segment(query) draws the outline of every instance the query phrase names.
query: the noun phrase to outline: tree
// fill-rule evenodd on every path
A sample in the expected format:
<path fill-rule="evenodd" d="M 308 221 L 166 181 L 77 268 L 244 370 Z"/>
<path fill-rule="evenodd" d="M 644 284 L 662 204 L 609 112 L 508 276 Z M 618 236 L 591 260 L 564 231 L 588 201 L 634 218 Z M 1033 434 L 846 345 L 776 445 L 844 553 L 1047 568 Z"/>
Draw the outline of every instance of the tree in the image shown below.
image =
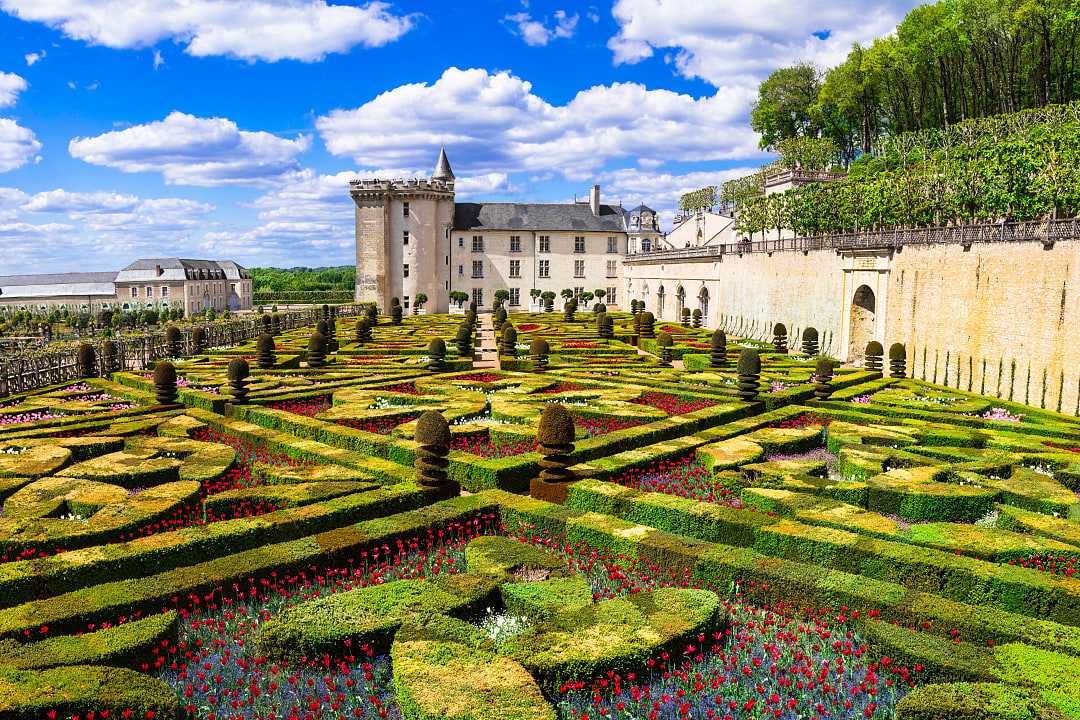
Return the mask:
<path fill-rule="evenodd" d="M 567 288 L 562 290 L 560 296 L 568 300 L 574 297 L 575 292 L 571 289 Z"/>
<path fill-rule="evenodd" d="M 593 291 L 594 296 L 598 301 L 602 302 L 606 295 L 606 290 L 603 288 L 598 288 Z"/>
<path fill-rule="evenodd" d="M 419 312 L 426 303 L 428 299 L 427 294 L 420 292 L 422 293 L 417 293 L 414 299 L 414 314 L 419 314 Z"/>
<path fill-rule="evenodd" d="M 782 139 L 794 137 L 816 137 L 820 130 L 811 109 L 818 100 L 821 84 L 817 68 L 808 63 L 800 63 L 793 66 L 777 69 L 759 86 L 758 97 L 751 110 L 751 127 L 761 135 L 760 148 L 771 149 Z"/>

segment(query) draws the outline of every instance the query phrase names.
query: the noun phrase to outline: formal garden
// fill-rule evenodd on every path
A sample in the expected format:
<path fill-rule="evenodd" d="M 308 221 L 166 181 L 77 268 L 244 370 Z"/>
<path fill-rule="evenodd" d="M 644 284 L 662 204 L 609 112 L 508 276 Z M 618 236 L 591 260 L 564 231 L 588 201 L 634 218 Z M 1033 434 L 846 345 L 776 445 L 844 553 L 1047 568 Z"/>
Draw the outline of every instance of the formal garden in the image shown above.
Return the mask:
<path fill-rule="evenodd" d="M 1080 422 L 1076 418 L 910 379 L 904 346 L 870 343 L 863 368 L 843 367 L 819 353 L 816 330 L 775 327 L 771 342 L 748 340 L 639 313 L 577 311 L 570 303 L 562 313 L 402 316 L 401 307 L 345 318 L 328 307 L 317 324 L 287 328 L 267 318 L 258 336 L 215 348 L 186 345 L 138 367 L 109 365 L 94 345 L 79 348 L 79 378 L 0 400 L 0 718 L 57 720 L 428 718 L 515 720 L 847 718 L 1055 718 L 1080 716 Z"/>

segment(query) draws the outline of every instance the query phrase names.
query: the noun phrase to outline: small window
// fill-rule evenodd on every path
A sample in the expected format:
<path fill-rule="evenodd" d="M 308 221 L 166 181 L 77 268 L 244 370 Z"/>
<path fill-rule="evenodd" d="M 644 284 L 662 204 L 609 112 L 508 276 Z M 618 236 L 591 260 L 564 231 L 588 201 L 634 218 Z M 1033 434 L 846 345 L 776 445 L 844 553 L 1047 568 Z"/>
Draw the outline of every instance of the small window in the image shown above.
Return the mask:
<path fill-rule="evenodd" d="M 484 240 L 482 236 L 472 236 L 472 252 L 484 252 Z"/>
<path fill-rule="evenodd" d="M 612 254 L 618 252 L 618 237 L 607 237 L 607 252 Z"/>
<path fill-rule="evenodd" d="M 651 252 L 651 240 L 648 238 L 642 238 L 641 243 L 641 248 L 642 252 Z"/>
<path fill-rule="evenodd" d="M 583 278 L 585 275 L 585 264 L 584 260 L 574 260 L 574 278 Z"/>
<path fill-rule="evenodd" d="M 538 239 L 539 243 L 539 247 L 538 252 L 543 253 L 550 253 L 550 236 L 545 235 L 541 235 Z"/>
<path fill-rule="evenodd" d="M 520 264 L 521 264 L 519 260 L 511 260 L 509 273 L 511 278 L 520 278 Z"/>
<path fill-rule="evenodd" d="M 483 260 L 473 260 L 472 263 L 472 278 L 483 278 Z"/>
<path fill-rule="evenodd" d="M 520 303 L 520 288 L 509 288 L 509 304 L 512 306 L 518 306 Z"/>
<path fill-rule="evenodd" d="M 408 278 L 410 273 L 409 264 L 404 264 L 403 267 L 403 276 L 404 278 Z"/>
<path fill-rule="evenodd" d="M 472 288 L 472 301 L 479 307 L 483 306 L 483 288 Z"/>
<path fill-rule="evenodd" d="M 614 304 L 616 299 L 616 287 L 606 287 L 605 301 L 610 304 Z"/>
<path fill-rule="evenodd" d="M 459 242 L 459 247 L 463 248 L 464 244 L 464 237 L 460 237 L 458 238 Z"/>
<path fill-rule="evenodd" d="M 460 276 L 464 275 L 463 274 L 463 265 L 460 265 L 459 263 L 458 274 Z"/>
<path fill-rule="evenodd" d="M 160 290 L 160 294 L 162 298 L 170 296 L 169 295 L 169 287 L 167 286 L 162 286 Z"/>
<path fill-rule="evenodd" d="M 130 290 L 130 297 L 135 298 L 139 297 L 138 296 L 138 289 L 135 287 L 131 287 Z"/>
<path fill-rule="evenodd" d="M 521 251 L 521 236 L 510 236 L 510 252 L 516 253 Z"/>
<path fill-rule="evenodd" d="M 408 296 L 404 296 L 403 299 L 403 306 L 404 310 L 408 311 L 410 304 L 410 297 Z"/>
<path fill-rule="evenodd" d="M 614 260 L 608 260 L 607 263 L 607 277 L 612 278 L 616 277 L 617 273 L 617 262 Z"/>
<path fill-rule="evenodd" d="M 409 245 L 410 237 L 410 231 L 406 230 L 407 231 L 403 231 L 403 243 L 404 247 Z"/>
<path fill-rule="evenodd" d="M 154 296 L 153 287 L 149 286 L 147 286 L 145 290 L 146 294 L 146 297 L 151 298 Z"/>
<path fill-rule="evenodd" d="M 540 278 L 550 278 L 550 260 L 540 260 L 538 274 Z"/>
<path fill-rule="evenodd" d="M 405 203 L 404 201 L 402 207 L 403 211 L 403 217 L 407 219 L 410 217 L 410 203 L 406 201 Z"/>
<path fill-rule="evenodd" d="M 575 236 L 574 241 L 574 253 L 585 253 L 585 237 L 581 236 Z"/>

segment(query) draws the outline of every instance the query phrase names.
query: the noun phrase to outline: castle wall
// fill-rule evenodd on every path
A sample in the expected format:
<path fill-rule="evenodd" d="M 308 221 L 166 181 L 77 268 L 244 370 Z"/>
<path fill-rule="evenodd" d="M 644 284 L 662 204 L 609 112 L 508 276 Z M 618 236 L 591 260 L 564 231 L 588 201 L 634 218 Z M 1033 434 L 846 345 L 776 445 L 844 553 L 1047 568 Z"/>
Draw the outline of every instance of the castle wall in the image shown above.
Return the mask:
<path fill-rule="evenodd" d="M 1041 242 L 976 243 L 967 250 L 960 244 L 909 245 L 900 251 L 831 251 L 755 253 L 678 260 L 634 258 L 624 264 L 626 297 L 641 300 L 664 321 L 677 321 L 676 292 L 681 284 L 692 311 L 701 288 L 708 290 L 709 308 L 706 324 L 739 336 L 768 340 L 777 321 L 786 324 L 793 348 L 804 327 L 813 326 L 820 332 L 822 352 L 847 361 L 859 362 L 867 340 L 876 339 L 886 347 L 898 341 L 908 348 L 908 373 L 922 379 L 1080 416 L 1080 302 L 1080 240 L 1066 240 L 1045 249 Z M 660 286 L 665 290 L 664 311 L 658 314 Z"/>
<path fill-rule="evenodd" d="M 372 198 L 356 199 L 355 217 L 356 221 L 356 275 L 355 298 L 357 302 L 374 303 L 383 308 L 387 307 L 391 289 L 388 275 L 389 247 L 389 208 L 385 198 Z"/>

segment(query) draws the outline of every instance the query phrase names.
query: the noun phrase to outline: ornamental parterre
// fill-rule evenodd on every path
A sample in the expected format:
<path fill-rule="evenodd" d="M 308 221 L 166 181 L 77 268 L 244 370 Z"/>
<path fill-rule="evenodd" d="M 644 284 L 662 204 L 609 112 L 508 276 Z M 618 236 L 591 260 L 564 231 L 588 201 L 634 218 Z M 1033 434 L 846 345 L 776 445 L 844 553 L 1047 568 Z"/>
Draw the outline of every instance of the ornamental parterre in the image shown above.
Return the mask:
<path fill-rule="evenodd" d="M 611 311 L 614 338 L 602 338 L 592 313 L 579 311 L 571 322 L 560 313 L 509 315 L 519 342 L 494 363 L 474 364 L 475 327 L 459 352 L 461 315 L 380 316 L 367 340 L 343 317 L 322 363 L 307 354 L 314 327 L 280 333 L 265 364 L 253 342 L 177 361 L 175 387 L 160 388 L 153 368 L 79 380 L 0 400 L 0 717 L 53 720 L 431 718 L 486 720 L 937 718 L 1055 718 L 1080 714 L 1080 451 L 1080 421 L 1057 412 L 859 368 L 818 366 L 817 359 L 732 334 L 718 351 L 706 330 L 659 323 L 672 342 L 638 335 L 634 315 Z M 433 339 L 446 341 L 438 364 L 428 352 Z"/>

